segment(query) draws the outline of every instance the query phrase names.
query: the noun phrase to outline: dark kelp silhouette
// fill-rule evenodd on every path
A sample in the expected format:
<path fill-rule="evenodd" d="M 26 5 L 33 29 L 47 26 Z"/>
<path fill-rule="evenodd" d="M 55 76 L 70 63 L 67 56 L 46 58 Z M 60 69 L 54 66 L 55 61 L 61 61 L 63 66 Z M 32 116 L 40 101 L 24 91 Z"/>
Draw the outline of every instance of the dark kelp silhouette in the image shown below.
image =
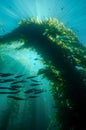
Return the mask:
<path fill-rule="evenodd" d="M 0 43 L 2 44 L 6 44 L 12 41 L 24 41 L 24 43 L 23 47 L 27 47 L 34 48 L 44 59 L 48 67 L 47 67 L 43 70 L 39 70 L 38 75 L 43 74 L 43 76 L 48 78 L 53 83 L 51 91 L 54 97 L 56 104 L 57 109 L 56 116 L 57 121 L 58 125 L 58 130 L 81 130 L 86 129 L 86 127 L 84 117 L 86 117 L 86 47 L 83 46 L 79 41 L 77 37 L 72 31 L 72 30 L 68 29 L 62 24 L 59 23 L 57 19 L 50 19 L 52 18 L 41 21 L 37 19 L 31 19 L 23 20 L 19 22 L 19 26 L 11 32 L 5 35 L 0 37 Z"/>

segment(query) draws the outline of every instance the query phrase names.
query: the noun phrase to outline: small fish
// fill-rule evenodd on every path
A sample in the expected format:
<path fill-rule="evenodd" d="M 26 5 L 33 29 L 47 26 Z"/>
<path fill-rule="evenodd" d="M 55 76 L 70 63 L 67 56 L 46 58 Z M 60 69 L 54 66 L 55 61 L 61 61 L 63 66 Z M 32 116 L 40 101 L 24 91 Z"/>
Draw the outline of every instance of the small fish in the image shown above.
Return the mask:
<path fill-rule="evenodd" d="M 10 83 L 13 84 L 25 82 L 27 81 L 21 80 L 21 81 L 17 81 Z"/>
<path fill-rule="evenodd" d="M 26 82 L 25 80 L 20 80 L 22 81 L 18 81 L 21 83 Z"/>
<path fill-rule="evenodd" d="M 8 89 L 10 87 L 0 87 L 0 89 Z"/>
<path fill-rule="evenodd" d="M 32 93 L 37 89 L 32 88 L 34 89 L 30 89 L 23 92 L 25 93 Z"/>
<path fill-rule="evenodd" d="M 61 10 L 65 9 L 63 8 L 65 7 L 61 7 Z"/>
<path fill-rule="evenodd" d="M 4 89 L 13 90 L 18 90 L 16 88 L 12 88 L 6 87 L 0 87 L 0 89 Z"/>
<path fill-rule="evenodd" d="M 31 81 L 35 82 L 39 82 L 39 81 L 32 79 Z"/>
<path fill-rule="evenodd" d="M 10 90 L 19 90 L 16 88 L 7 88 Z"/>
<path fill-rule="evenodd" d="M 39 91 L 35 91 L 34 94 L 39 94 L 45 92 L 44 90 L 37 90 Z"/>
<path fill-rule="evenodd" d="M 15 100 L 26 100 L 24 98 L 12 96 L 8 96 L 6 97 L 11 98 Z"/>
<path fill-rule="evenodd" d="M 46 73 L 48 72 L 44 69 L 40 69 L 38 72 L 38 75 L 41 75 Z"/>
<path fill-rule="evenodd" d="M 0 94 L 16 94 L 20 92 L 21 91 L 18 91 L 14 92 L 0 92 Z"/>
<path fill-rule="evenodd" d="M 15 78 L 19 78 L 25 75 L 23 74 L 21 75 L 15 76 Z"/>
<path fill-rule="evenodd" d="M 1 76 L 4 77 L 13 75 L 14 74 L 8 73 L 0 73 Z"/>
<path fill-rule="evenodd" d="M 0 83 L 5 83 L 5 81 L 0 81 Z"/>
<path fill-rule="evenodd" d="M 20 81 L 15 81 L 10 84 L 13 84 L 20 83 Z"/>
<path fill-rule="evenodd" d="M 37 77 L 38 76 L 31 76 L 27 77 L 27 79 L 29 79 Z"/>
<path fill-rule="evenodd" d="M 35 83 L 37 84 L 33 83 L 35 84 L 30 84 L 30 86 L 37 86 L 42 84 Z"/>
<path fill-rule="evenodd" d="M 9 82 L 14 81 L 14 79 L 5 79 L 4 82 Z"/>
<path fill-rule="evenodd" d="M 15 84 L 10 87 L 12 88 L 21 88 L 23 86 L 17 85 L 15 85 Z"/>
<path fill-rule="evenodd" d="M 37 98 L 39 96 L 29 96 L 29 98 Z"/>
<path fill-rule="evenodd" d="M 33 59 L 36 60 L 38 60 L 38 58 Z"/>

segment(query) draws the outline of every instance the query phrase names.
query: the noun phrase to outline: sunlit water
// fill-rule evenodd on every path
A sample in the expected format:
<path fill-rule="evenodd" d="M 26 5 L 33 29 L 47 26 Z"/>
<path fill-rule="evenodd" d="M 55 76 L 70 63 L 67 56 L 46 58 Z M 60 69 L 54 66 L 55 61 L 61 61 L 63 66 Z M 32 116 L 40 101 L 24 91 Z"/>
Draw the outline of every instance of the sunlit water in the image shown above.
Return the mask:
<path fill-rule="evenodd" d="M 86 43 L 86 39 L 85 34 L 86 28 L 85 24 L 86 18 L 86 4 L 85 0 L 72 0 L 74 1 L 66 0 L 51 0 L 47 3 L 46 0 L 40 1 L 42 0 L 9 0 L 10 2 L 6 0 L 2 1 L 0 0 L 0 35 L 6 34 L 18 26 L 18 22 L 22 19 L 27 18 L 38 17 L 39 20 L 43 20 L 47 17 L 56 17 L 68 27 L 72 29 L 79 37 L 80 41 L 84 44 Z M 30 83 L 32 82 L 29 78 L 25 83 L 21 83 L 19 84 L 23 87 L 20 88 L 21 92 L 17 95 L 21 97 L 26 99 L 27 100 L 20 101 L 9 99 L 8 100 L 7 95 L 0 95 L 0 101 L 1 99 L 0 106 L 0 125 L 3 130 L 52 130 L 56 130 L 57 128 L 55 127 L 56 123 L 54 118 L 56 110 L 53 108 L 54 104 L 54 102 L 50 89 L 50 82 L 45 78 L 40 75 L 35 78 L 40 82 L 41 86 L 34 86 L 38 88 L 46 90 L 46 92 L 39 94 L 37 98 L 31 98 L 33 99 L 28 98 L 28 94 L 26 95 L 25 96 L 24 91 L 31 88 Z M 26 75 L 19 79 L 27 80 L 26 79 L 26 77 L 29 76 L 37 75 L 38 70 L 45 67 L 42 57 L 39 56 L 35 50 L 31 50 L 26 48 L 25 49 L 15 50 L 15 46 L 11 45 L 9 46 L 0 46 L 0 72 L 6 73 L 10 73 L 10 72 L 14 74 L 15 75 L 9 77 L 12 78 L 16 78 L 14 77 L 20 74 L 24 74 Z M 11 85 L 9 81 L 8 83 L 0 83 L 0 87 L 7 87 Z M 20 46 L 20 43 L 16 43 L 16 46 Z M 34 59 L 37 58 L 37 60 Z"/>
<path fill-rule="evenodd" d="M 24 74 L 26 75 L 21 78 L 21 77 L 15 81 L 21 80 L 23 80 L 22 79 L 26 81 L 25 83 L 20 83 L 18 84 L 22 86 L 20 89 L 21 92 L 20 93 L 15 95 L 15 96 L 19 96 L 26 99 L 24 101 L 20 101 L 7 98 L 7 95 L 0 95 L 0 97 L 2 101 L 0 111 L 1 128 L 4 128 L 5 130 L 4 126 L 5 124 L 6 129 L 11 130 L 19 129 L 26 130 L 30 129 L 31 130 L 40 130 L 38 129 L 45 130 L 56 129 L 55 127 L 54 129 L 55 121 L 54 116 L 55 116 L 54 101 L 52 95 L 50 91 L 50 83 L 47 79 L 40 75 L 38 77 L 37 75 L 38 70 L 45 67 L 45 66 L 43 63 L 43 59 L 34 51 L 30 49 L 28 49 L 14 50 L 14 46 L 10 45 L 11 46 L 5 47 L 4 45 L 0 47 L 0 55 L 1 53 L 0 61 L 1 65 L 0 66 L 0 72 L 3 73 L 11 73 L 14 75 L 2 79 L 16 78 L 14 77 L 20 74 Z M 36 98 L 29 98 L 29 95 L 34 95 L 32 94 L 24 94 L 24 91 L 32 88 L 42 89 L 46 91 L 45 92 L 40 94 L 41 93 L 38 94 Z M 26 80 L 27 75 L 28 76 L 37 76 L 37 77 L 34 79 L 39 81 L 40 85 L 38 86 L 33 87 L 29 85 L 32 83 L 31 79 Z M 7 83 L 0 83 L 0 87 L 7 87 L 11 86 L 11 83 L 9 82 Z M 16 44 L 15 47 L 19 45 L 17 44 Z M 1 93 L 3 91 L 1 90 L 0 90 Z M 5 90 L 6 92 L 8 91 L 6 90 Z"/>

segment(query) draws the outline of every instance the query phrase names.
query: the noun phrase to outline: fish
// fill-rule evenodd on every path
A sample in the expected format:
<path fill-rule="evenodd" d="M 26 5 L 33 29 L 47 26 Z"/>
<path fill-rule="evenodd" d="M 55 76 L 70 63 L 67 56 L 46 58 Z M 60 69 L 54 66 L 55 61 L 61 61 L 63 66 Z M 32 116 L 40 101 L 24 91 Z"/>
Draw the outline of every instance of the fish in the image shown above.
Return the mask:
<path fill-rule="evenodd" d="M 32 88 L 33 89 L 30 89 L 23 92 L 27 94 L 30 93 L 39 94 L 45 92 L 45 90 Z"/>
<path fill-rule="evenodd" d="M 20 92 L 21 91 L 18 91 L 14 92 L 0 92 L 0 94 L 16 94 Z"/>
<path fill-rule="evenodd" d="M 29 79 L 37 77 L 38 76 L 31 76 L 27 77 L 27 79 Z"/>
<path fill-rule="evenodd" d="M 18 90 L 16 88 L 4 87 L 0 87 L 0 89 L 4 89 L 13 90 Z"/>
<path fill-rule="evenodd" d="M 29 96 L 29 98 L 37 98 L 39 96 Z"/>
<path fill-rule="evenodd" d="M 0 73 L 0 76 L 5 77 L 13 75 L 12 73 Z"/>
<path fill-rule="evenodd" d="M 32 93 L 37 90 L 33 88 L 34 89 L 30 89 L 23 92 L 25 93 Z"/>
<path fill-rule="evenodd" d="M 33 93 L 35 94 L 39 94 L 45 92 L 44 90 L 38 90 Z"/>
<path fill-rule="evenodd" d="M 21 80 L 20 81 L 17 81 L 10 83 L 13 84 L 25 82 L 27 81 Z"/>
<path fill-rule="evenodd" d="M 6 97 L 11 98 L 15 100 L 26 100 L 24 98 L 12 96 L 10 95 Z"/>
<path fill-rule="evenodd" d="M 4 81 L 0 81 L 0 83 L 6 83 Z"/>
<path fill-rule="evenodd" d="M 19 90 L 16 88 L 7 88 L 10 90 Z"/>
<path fill-rule="evenodd" d="M 61 7 L 61 10 L 65 9 L 63 8 L 65 7 Z"/>
<path fill-rule="evenodd" d="M 32 79 L 31 81 L 35 82 L 39 82 L 39 81 Z"/>
<path fill-rule="evenodd" d="M 0 89 L 8 89 L 10 87 L 0 87 Z"/>
<path fill-rule="evenodd" d="M 4 80 L 2 81 L 0 81 L 0 83 L 6 83 Z"/>
<path fill-rule="evenodd" d="M 13 84 L 20 83 L 20 81 L 15 81 L 10 84 Z"/>
<path fill-rule="evenodd" d="M 37 86 L 42 84 L 35 83 L 37 84 L 33 83 L 35 84 L 30 84 L 30 86 Z"/>
<path fill-rule="evenodd" d="M 17 85 L 15 85 L 15 84 L 10 87 L 12 88 L 21 88 L 23 86 Z"/>
<path fill-rule="evenodd" d="M 38 75 L 46 74 L 47 72 L 47 70 L 45 69 L 41 69 L 38 71 Z"/>
<path fill-rule="evenodd" d="M 27 82 L 25 80 L 21 80 L 21 81 L 18 82 L 20 83 Z"/>
<path fill-rule="evenodd" d="M 38 58 L 33 59 L 36 60 L 38 60 Z"/>
<path fill-rule="evenodd" d="M 25 75 L 23 74 L 22 75 L 18 75 L 14 77 L 16 78 L 19 78 Z"/>
<path fill-rule="evenodd" d="M 13 79 L 7 79 L 3 80 L 3 82 L 10 82 L 15 80 Z"/>

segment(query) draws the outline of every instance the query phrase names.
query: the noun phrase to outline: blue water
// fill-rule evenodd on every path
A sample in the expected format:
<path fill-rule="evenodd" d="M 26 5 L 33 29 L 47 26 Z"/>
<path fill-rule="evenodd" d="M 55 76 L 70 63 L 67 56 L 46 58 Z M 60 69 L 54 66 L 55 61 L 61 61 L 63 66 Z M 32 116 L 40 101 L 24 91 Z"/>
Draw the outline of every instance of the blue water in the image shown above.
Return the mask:
<path fill-rule="evenodd" d="M 15 28 L 18 26 L 18 22 L 23 19 L 32 18 L 38 18 L 39 20 L 43 20 L 47 18 L 57 18 L 60 22 L 64 23 L 65 26 L 73 30 L 76 34 L 81 43 L 86 46 L 86 1 L 84 0 L 46 0 L 4 0 L 0 0 L 0 34 L 1 36 L 10 32 Z M 40 96 L 36 99 L 31 99 L 19 102 L 15 100 L 15 101 L 8 99 L 7 99 L 6 95 L 0 95 L 0 100 L 2 101 L 0 104 L 0 127 L 5 129 L 2 130 L 57 130 L 57 126 L 55 128 L 56 122 L 54 118 L 56 109 L 53 109 L 54 103 L 53 97 L 50 91 L 50 81 L 46 78 L 39 76 L 35 80 L 39 80 L 41 85 L 37 88 L 46 90 L 46 92 L 39 95 Z M 16 51 L 13 46 L 0 46 L 0 72 L 7 73 L 11 72 L 15 75 L 10 77 L 12 78 L 20 74 L 26 74 L 23 78 L 19 78 L 22 80 L 22 79 L 26 80 L 26 77 L 29 76 L 37 75 L 38 70 L 45 67 L 43 63 L 43 59 L 34 51 L 29 49 L 19 50 L 21 51 Z M 26 98 L 23 92 L 29 88 L 30 90 L 30 86 L 31 80 L 30 80 L 26 82 L 28 83 L 22 83 L 21 93 L 17 96 L 22 96 L 22 98 Z M 11 85 L 10 84 L 9 82 L 3 84 L 3 87 L 7 87 Z M 38 57 L 38 60 L 33 60 Z M 2 84 L 0 84 L 0 87 L 2 87 Z M 16 46 L 20 43 L 15 43 L 17 44 Z M 5 78 L 8 79 L 10 78 Z"/>
<path fill-rule="evenodd" d="M 4 0 L 5 1 L 0 0 L 0 25 L 3 25 L 4 30 L 4 32 L 2 28 L 0 28 L 0 34 L 5 33 L 6 33 L 16 27 L 19 20 L 30 17 L 37 17 L 37 15 L 39 19 L 45 19 L 47 17 L 54 17 L 58 18 L 59 21 L 64 23 L 67 27 L 71 28 L 78 36 L 80 40 L 83 44 L 86 44 L 86 38 L 85 34 L 86 28 L 85 23 L 86 25 L 86 1 L 84 0 L 65 0 L 48 0 L 50 1 L 42 0 L 43 1 L 39 0 L 8 0 L 10 1 Z"/>

